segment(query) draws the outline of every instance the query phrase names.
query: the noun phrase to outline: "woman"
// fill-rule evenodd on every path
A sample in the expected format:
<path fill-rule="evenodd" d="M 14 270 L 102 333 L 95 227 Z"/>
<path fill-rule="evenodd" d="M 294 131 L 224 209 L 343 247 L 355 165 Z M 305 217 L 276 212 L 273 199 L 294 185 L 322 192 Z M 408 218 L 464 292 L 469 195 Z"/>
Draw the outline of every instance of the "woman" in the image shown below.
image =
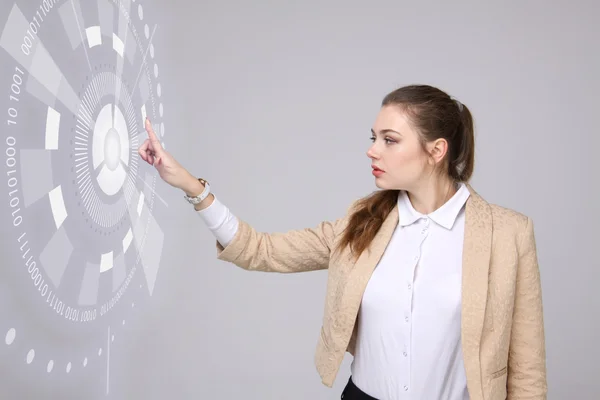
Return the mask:
<path fill-rule="evenodd" d="M 211 193 L 209 183 L 191 175 L 162 148 L 148 122 L 148 138 L 139 149 L 140 156 L 157 169 L 162 179 L 183 191 L 216 237 L 217 256 L 244 269 L 285 273 L 329 269 L 324 317 L 315 357 L 315 364 L 324 384 L 332 387 L 346 350 L 354 356 L 349 380 L 341 396 L 345 399 L 404 399 L 453 400 L 546 399 L 545 346 L 541 289 L 533 226 L 530 218 L 515 211 L 488 203 L 468 183 L 474 167 L 474 138 L 472 117 L 468 108 L 439 89 L 424 85 L 411 85 L 395 90 L 385 97 L 372 130 L 372 145 L 367 152 L 379 190 L 353 203 L 343 218 L 323 222 L 314 228 L 271 234 L 259 232 L 237 217 Z"/>

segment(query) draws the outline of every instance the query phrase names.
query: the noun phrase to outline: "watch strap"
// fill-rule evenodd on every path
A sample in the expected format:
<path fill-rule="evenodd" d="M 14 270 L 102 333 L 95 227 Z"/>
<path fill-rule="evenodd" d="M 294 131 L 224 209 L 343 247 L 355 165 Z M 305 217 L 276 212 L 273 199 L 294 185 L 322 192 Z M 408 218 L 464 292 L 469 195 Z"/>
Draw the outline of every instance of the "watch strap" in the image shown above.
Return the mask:
<path fill-rule="evenodd" d="M 206 180 L 202 178 L 198 178 L 198 181 L 203 184 L 204 188 L 203 192 L 200 194 L 196 196 L 192 196 L 184 195 L 184 199 L 190 203 L 195 205 L 198 204 L 204 200 L 210 193 L 211 192 L 210 185 Z"/>

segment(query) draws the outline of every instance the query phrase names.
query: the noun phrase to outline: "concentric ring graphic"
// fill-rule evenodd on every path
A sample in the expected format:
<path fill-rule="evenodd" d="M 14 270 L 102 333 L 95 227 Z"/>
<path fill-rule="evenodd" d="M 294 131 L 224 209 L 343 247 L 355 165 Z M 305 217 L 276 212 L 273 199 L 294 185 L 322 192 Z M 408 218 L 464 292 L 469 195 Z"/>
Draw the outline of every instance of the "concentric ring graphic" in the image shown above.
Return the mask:
<path fill-rule="evenodd" d="M 0 90 L 5 94 L 0 106 L 4 116 L 2 138 L 3 172 L 0 208 L 2 212 L 2 259 L 0 301 L 0 360 L 9 374 L 3 378 L 15 388 L 24 387 L 36 379 L 43 394 L 68 387 L 70 378 L 85 383 L 91 394 L 109 393 L 115 342 L 125 332 L 127 320 L 135 317 L 153 291 L 160 266 L 164 235 L 156 216 L 157 207 L 168 207 L 156 191 L 157 176 L 151 168 L 139 168 L 137 149 L 146 136 L 144 121 L 149 115 L 163 142 L 165 133 L 161 85 L 153 40 L 157 26 L 147 24 L 149 13 L 140 0 L 43 0 L 18 2 L 0 6 L 0 15 L 6 16 L 0 31 Z"/>
<path fill-rule="evenodd" d="M 79 155 L 74 161 L 76 169 L 80 171 L 77 183 L 80 192 L 85 193 L 83 198 L 86 211 L 95 223 L 105 227 L 112 226 L 122 219 L 134 193 L 132 180 L 127 180 L 127 172 L 130 167 L 131 154 L 129 132 L 137 132 L 134 108 L 127 92 L 122 93 L 123 110 L 116 104 L 110 103 L 115 85 L 121 85 L 120 78 L 111 72 L 103 72 L 96 75 L 85 90 L 82 100 L 83 106 L 77 117 L 73 154 Z M 102 200 L 102 197 L 110 198 L 122 190 L 126 183 L 125 196 L 119 197 L 117 202 L 111 203 Z M 136 176 L 137 164 L 132 162 L 131 167 L 132 175 Z M 97 115 L 94 126 L 90 126 L 90 115 Z"/>

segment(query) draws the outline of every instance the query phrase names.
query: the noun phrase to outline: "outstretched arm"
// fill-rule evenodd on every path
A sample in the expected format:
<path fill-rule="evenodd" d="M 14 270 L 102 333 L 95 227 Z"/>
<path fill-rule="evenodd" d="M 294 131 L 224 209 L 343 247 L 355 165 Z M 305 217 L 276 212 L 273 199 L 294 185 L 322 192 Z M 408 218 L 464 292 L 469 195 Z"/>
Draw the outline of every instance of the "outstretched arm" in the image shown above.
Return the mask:
<path fill-rule="evenodd" d="M 217 241 L 216 245 L 218 259 L 231 262 L 240 267 L 249 270 L 286 273 L 301 272 L 324 269 L 328 268 L 330 256 L 335 238 L 343 222 L 343 217 L 333 222 L 324 221 L 314 227 L 288 231 L 284 233 L 271 233 L 259 232 L 243 220 L 239 220 L 239 225 L 234 238 L 227 246 L 223 246 Z"/>

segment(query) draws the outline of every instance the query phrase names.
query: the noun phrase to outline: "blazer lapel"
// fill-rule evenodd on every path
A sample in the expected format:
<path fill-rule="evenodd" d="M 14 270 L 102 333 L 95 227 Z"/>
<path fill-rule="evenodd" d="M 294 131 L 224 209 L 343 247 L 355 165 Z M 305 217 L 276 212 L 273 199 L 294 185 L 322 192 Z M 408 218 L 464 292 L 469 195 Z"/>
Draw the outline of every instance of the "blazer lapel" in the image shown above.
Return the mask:
<path fill-rule="evenodd" d="M 489 204 L 475 192 L 471 186 L 467 185 L 471 194 L 466 204 L 464 243 L 463 249 L 462 284 L 462 312 L 461 321 L 462 329 L 461 336 L 465 368 L 468 379 L 468 390 L 473 398 L 483 398 L 483 393 L 481 385 L 475 387 L 474 384 L 481 383 L 480 356 L 480 348 L 488 291 L 488 275 L 491 251 L 493 222 Z"/>

